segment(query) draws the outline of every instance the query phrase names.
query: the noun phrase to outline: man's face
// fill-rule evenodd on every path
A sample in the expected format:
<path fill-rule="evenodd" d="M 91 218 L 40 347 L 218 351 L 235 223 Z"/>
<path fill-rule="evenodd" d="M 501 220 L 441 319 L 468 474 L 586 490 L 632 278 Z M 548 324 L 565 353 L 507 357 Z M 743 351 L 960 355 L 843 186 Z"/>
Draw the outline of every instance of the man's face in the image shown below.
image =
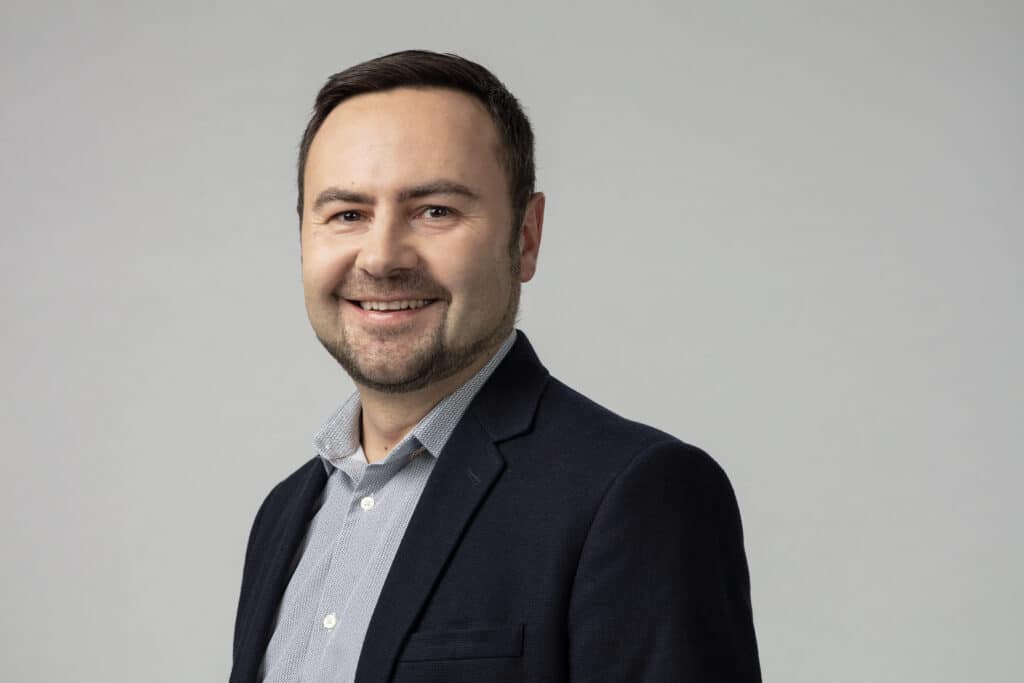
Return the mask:
<path fill-rule="evenodd" d="M 507 179 L 499 158 L 499 135 L 486 109 L 472 97 L 449 89 L 401 89 L 357 96 L 342 103 L 330 113 L 311 144 L 306 167 L 301 230 L 303 283 L 307 313 L 317 337 L 360 386 L 393 393 L 417 390 L 473 366 L 489 355 L 514 327 L 520 284 L 533 276 L 543 211 L 543 195 L 535 195 L 528 208 L 522 245 L 511 254 L 512 218 Z"/>

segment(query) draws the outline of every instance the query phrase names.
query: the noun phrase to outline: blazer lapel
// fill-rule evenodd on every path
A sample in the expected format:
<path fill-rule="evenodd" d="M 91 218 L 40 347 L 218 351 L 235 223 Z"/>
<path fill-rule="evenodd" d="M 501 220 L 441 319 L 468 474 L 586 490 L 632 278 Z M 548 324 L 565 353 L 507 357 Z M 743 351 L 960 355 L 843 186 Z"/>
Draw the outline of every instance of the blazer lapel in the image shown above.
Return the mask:
<path fill-rule="evenodd" d="M 401 648 L 469 522 L 504 469 L 505 463 L 495 443 L 520 433 L 530 426 L 539 398 L 548 376 L 525 336 L 520 331 L 516 343 L 471 404 L 440 455 L 408 526 L 378 600 L 364 643 L 355 679 L 357 683 L 384 683 L 390 680 Z"/>
<path fill-rule="evenodd" d="M 246 619 L 245 630 L 239 649 L 240 656 L 231 680 L 247 681 L 255 680 L 272 631 L 273 623 L 285 589 L 293 571 L 298 547 L 304 538 L 310 522 L 317 511 L 321 495 L 327 479 L 326 471 L 320 458 L 315 458 L 307 464 L 296 493 L 288 499 L 276 520 L 268 519 L 263 524 L 275 525 L 269 536 L 268 545 L 272 552 L 261 569 L 256 582 L 255 594 L 259 597 L 253 601 L 252 610 Z"/>

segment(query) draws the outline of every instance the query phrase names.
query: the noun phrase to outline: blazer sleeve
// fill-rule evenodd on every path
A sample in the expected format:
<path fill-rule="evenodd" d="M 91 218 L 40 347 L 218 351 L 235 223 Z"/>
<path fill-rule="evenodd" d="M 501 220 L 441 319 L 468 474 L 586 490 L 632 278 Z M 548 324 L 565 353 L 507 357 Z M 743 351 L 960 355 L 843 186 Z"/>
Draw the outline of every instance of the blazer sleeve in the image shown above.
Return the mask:
<path fill-rule="evenodd" d="M 749 579 L 738 507 L 730 483 L 721 468 L 705 452 L 674 439 L 656 444 L 639 453 L 609 487 L 595 515 L 582 550 L 574 582 L 569 614 L 570 680 L 574 683 L 620 683 L 624 681 L 651 683 L 753 683 L 761 680 L 752 616 Z"/>

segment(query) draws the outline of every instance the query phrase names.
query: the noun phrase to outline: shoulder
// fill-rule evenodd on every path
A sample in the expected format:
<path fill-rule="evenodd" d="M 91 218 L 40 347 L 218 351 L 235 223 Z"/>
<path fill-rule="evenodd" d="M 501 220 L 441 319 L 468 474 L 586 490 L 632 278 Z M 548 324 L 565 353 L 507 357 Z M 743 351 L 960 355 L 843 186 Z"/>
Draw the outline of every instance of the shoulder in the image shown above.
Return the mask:
<path fill-rule="evenodd" d="M 677 486 L 685 483 L 703 488 L 728 486 L 728 479 L 719 464 L 703 449 L 655 427 L 619 415 L 551 376 L 540 400 L 532 428 L 526 441 L 534 452 L 540 451 L 558 459 L 557 467 L 576 483 L 587 482 L 602 489 L 610 488 L 617 479 L 626 478 L 637 481 L 668 482 Z M 517 460 L 531 457 L 524 448 Z"/>
<path fill-rule="evenodd" d="M 543 393 L 538 410 L 536 427 L 542 429 L 556 425 L 581 429 L 594 438 L 609 439 L 626 439 L 632 442 L 643 441 L 654 441 L 671 437 L 666 433 L 649 425 L 626 418 L 598 403 L 554 377 L 550 377 Z"/>
<path fill-rule="evenodd" d="M 710 461 L 710 457 L 701 449 L 662 430 L 639 421 L 624 417 L 600 404 L 556 379 L 551 378 L 541 401 L 535 426 L 536 430 L 550 437 L 556 432 L 563 432 L 568 439 L 593 452 L 615 451 L 614 458 L 618 464 L 623 465 L 645 451 L 650 450 L 660 453 L 671 452 L 688 459 Z"/>

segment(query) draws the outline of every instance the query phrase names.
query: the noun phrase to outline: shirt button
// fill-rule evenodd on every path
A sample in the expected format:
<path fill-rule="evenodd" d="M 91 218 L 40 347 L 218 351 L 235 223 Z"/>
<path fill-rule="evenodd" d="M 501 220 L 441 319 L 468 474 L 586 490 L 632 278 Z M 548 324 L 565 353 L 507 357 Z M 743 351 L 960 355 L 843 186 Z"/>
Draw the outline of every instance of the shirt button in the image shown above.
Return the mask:
<path fill-rule="evenodd" d="M 375 502 L 373 498 L 369 496 L 361 498 L 360 504 L 363 510 L 367 511 L 373 509 Z"/>
<path fill-rule="evenodd" d="M 337 623 L 337 619 L 335 613 L 330 613 L 325 616 L 323 620 L 323 624 L 324 628 L 329 629 L 333 629 Z"/>

